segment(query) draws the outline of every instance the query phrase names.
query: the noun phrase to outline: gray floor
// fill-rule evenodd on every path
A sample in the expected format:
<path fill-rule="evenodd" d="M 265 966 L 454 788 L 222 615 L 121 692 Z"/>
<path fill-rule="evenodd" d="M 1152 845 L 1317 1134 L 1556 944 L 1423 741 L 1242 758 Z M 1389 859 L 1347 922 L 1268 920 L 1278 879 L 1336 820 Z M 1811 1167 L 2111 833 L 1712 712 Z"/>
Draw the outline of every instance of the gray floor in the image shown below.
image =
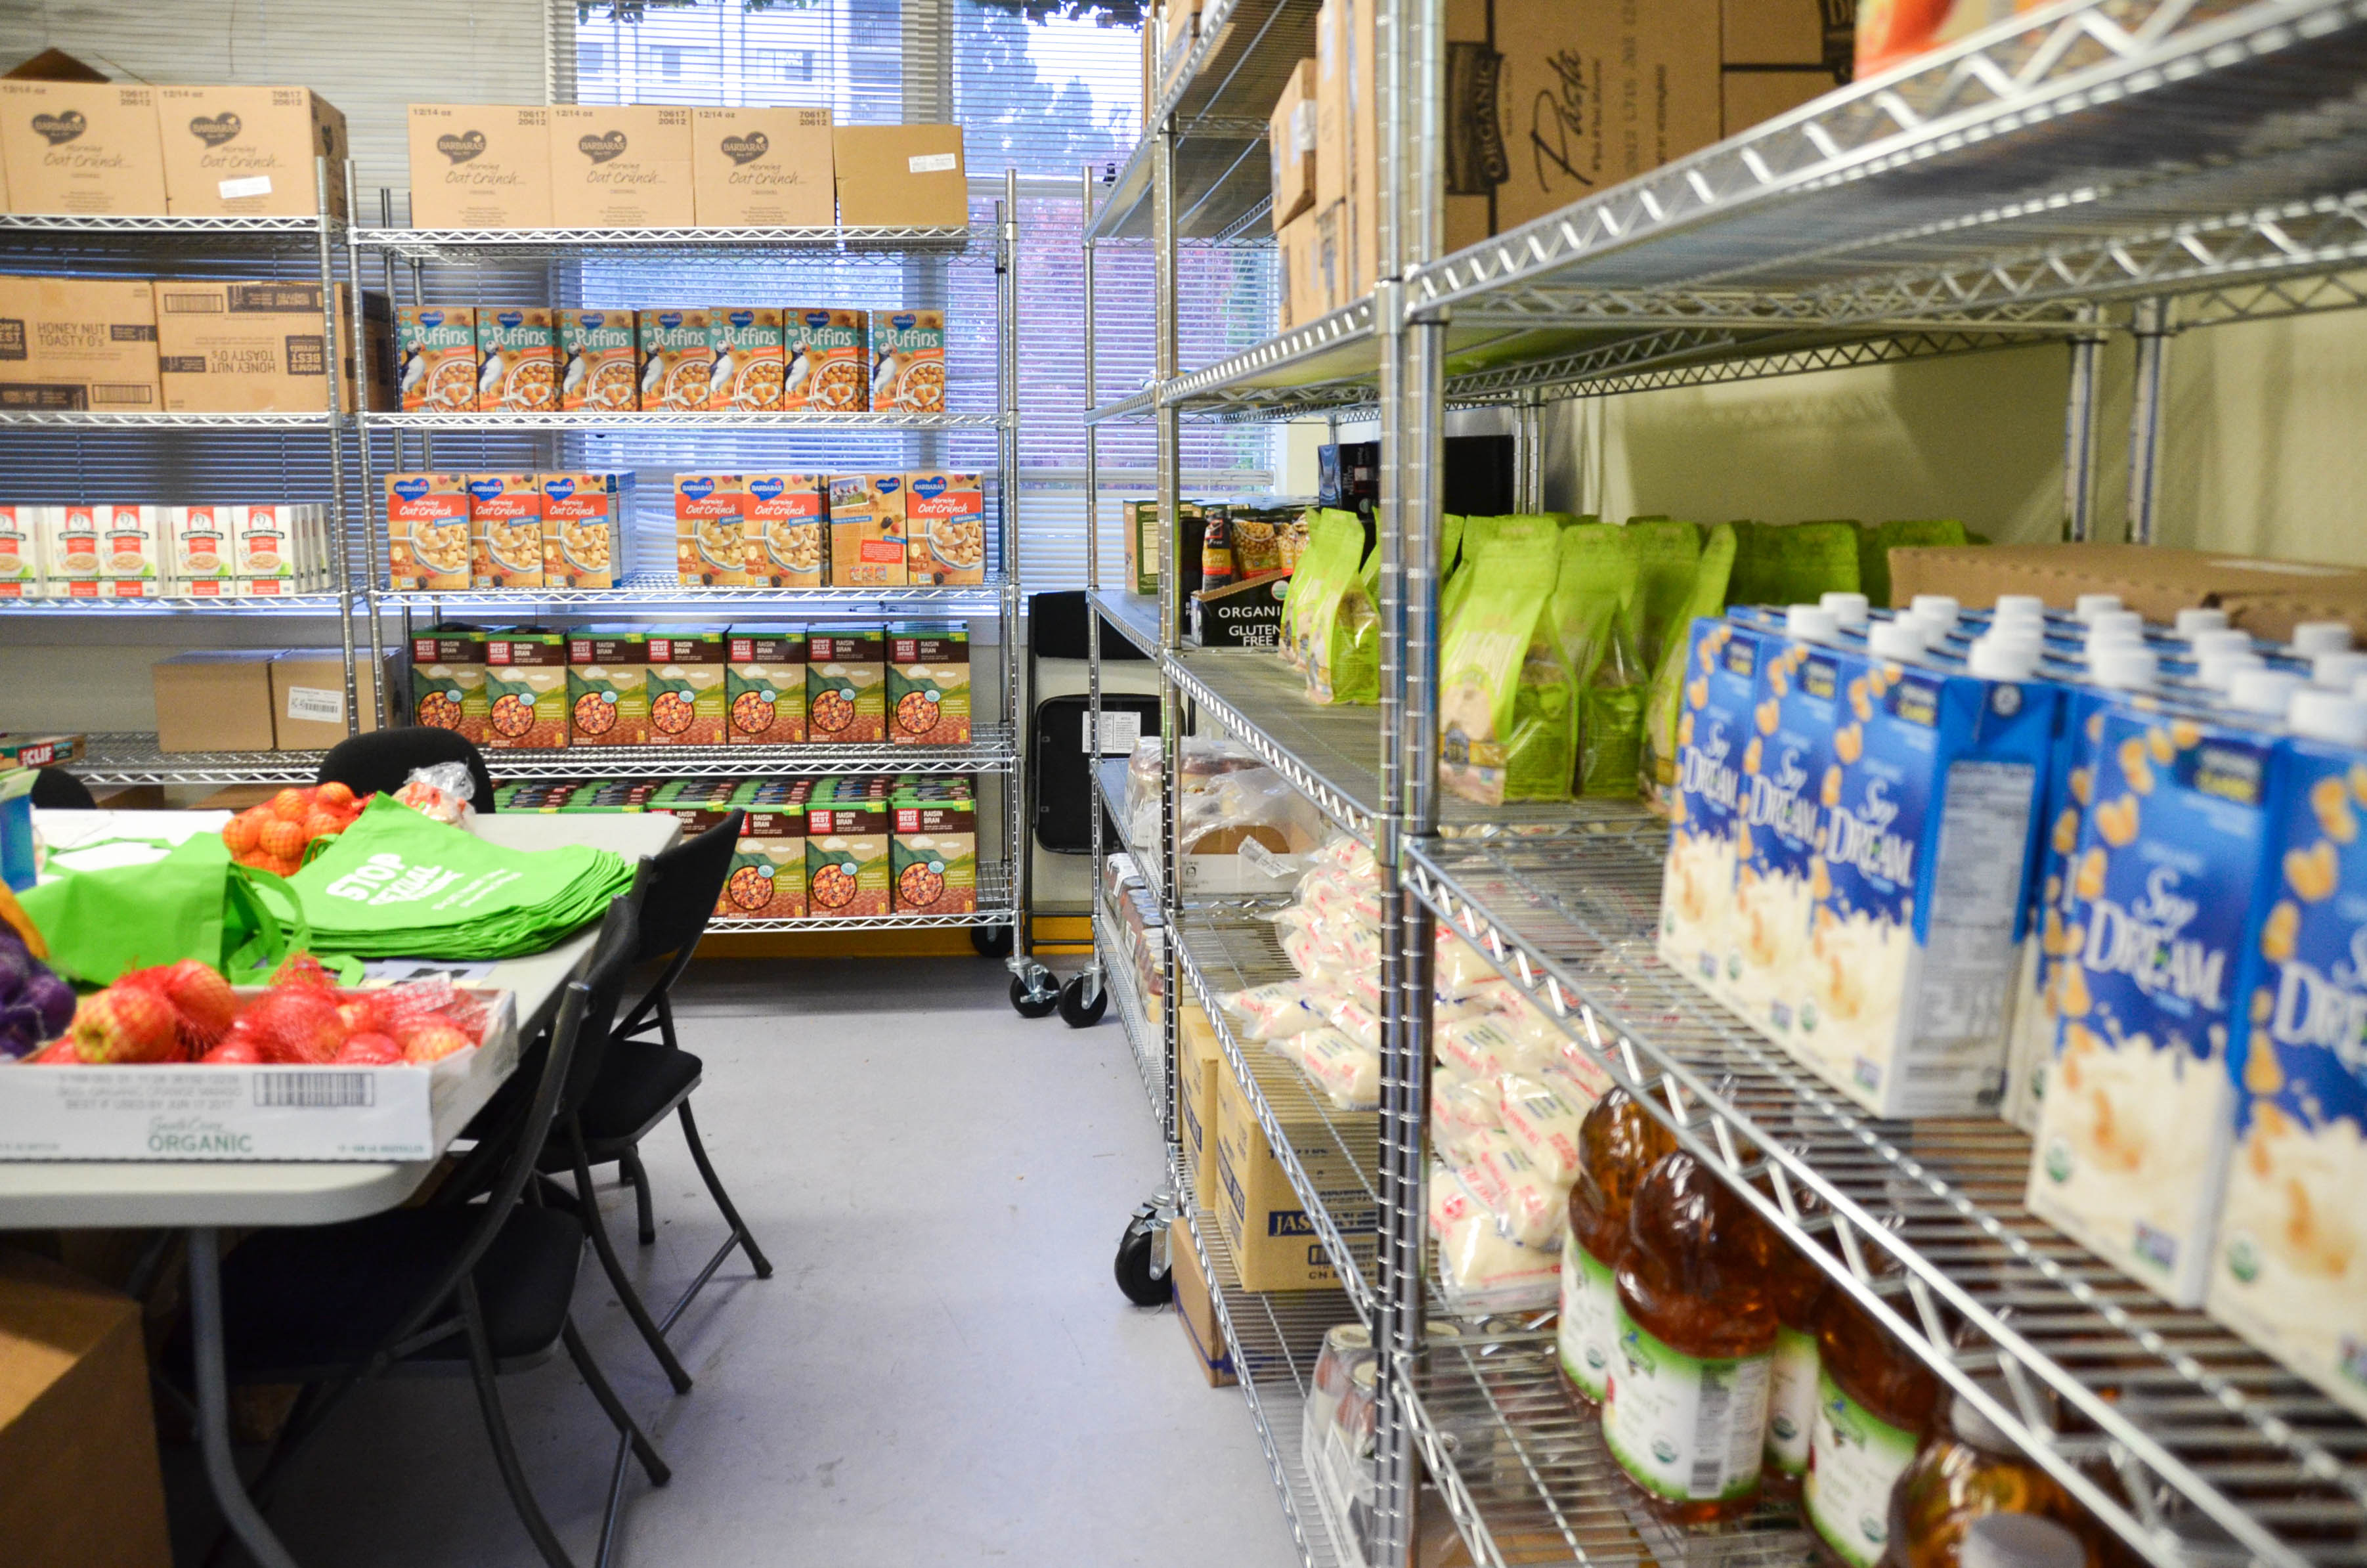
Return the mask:
<path fill-rule="evenodd" d="M 719 1169 L 778 1271 L 760 1283 L 736 1255 L 674 1335 L 697 1387 L 674 1399 L 588 1257 L 576 1310 L 596 1354 L 675 1469 L 671 1487 L 631 1490 L 620 1562 L 631 1565 L 916 1565 L 970 1562 L 1280 1568 L 1297 1558 L 1241 1398 L 1202 1383 L 1172 1314 L 1129 1309 L 1109 1278 L 1116 1233 L 1157 1177 L 1156 1131 L 1116 1023 L 1082 1032 L 1012 1014 L 1001 969 L 979 960 L 705 964 L 683 994 L 685 1043 L 707 1062 L 696 1108 Z M 521 1567 L 538 1562 L 498 1483 L 467 1383 L 380 1384 L 341 1415 L 274 1516 L 300 1562 L 347 1568 Z M 563 1359 L 504 1384 L 530 1477 L 577 1562 L 589 1564 L 612 1432 Z M 646 1146 L 662 1225 L 655 1247 L 632 1247 L 629 1194 L 607 1192 L 612 1230 L 663 1303 L 721 1240 L 721 1226 L 672 1126 Z"/>

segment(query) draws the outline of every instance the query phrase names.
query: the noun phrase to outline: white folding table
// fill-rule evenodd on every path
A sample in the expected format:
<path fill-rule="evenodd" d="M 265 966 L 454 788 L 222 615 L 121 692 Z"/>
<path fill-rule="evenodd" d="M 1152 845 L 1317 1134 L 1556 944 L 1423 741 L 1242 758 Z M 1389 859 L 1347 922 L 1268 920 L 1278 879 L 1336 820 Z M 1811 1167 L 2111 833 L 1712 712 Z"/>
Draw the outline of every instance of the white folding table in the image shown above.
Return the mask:
<path fill-rule="evenodd" d="M 330 1224 L 399 1207 L 424 1183 L 436 1162 L 0 1162 L 0 1229 L 177 1228 L 187 1232 L 191 1314 L 201 1443 L 210 1483 L 232 1529 L 264 1568 L 295 1568 L 292 1561 L 251 1502 L 236 1471 L 230 1441 L 220 1287 L 219 1229 Z M 679 823 L 670 812 L 644 813 L 509 813 L 479 816 L 474 830 L 488 842 L 527 851 L 580 844 L 612 849 L 630 859 L 656 854 L 679 838 Z M 199 831 L 218 831 L 228 812 L 36 812 L 36 824 L 53 852 L 111 839 L 156 838 L 176 841 Z M 588 929 L 542 953 L 497 962 L 479 983 L 515 992 L 520 1039 L 531 1039 L 554 1015 L 561 990 L 589 952 L 595 931 Z"/>

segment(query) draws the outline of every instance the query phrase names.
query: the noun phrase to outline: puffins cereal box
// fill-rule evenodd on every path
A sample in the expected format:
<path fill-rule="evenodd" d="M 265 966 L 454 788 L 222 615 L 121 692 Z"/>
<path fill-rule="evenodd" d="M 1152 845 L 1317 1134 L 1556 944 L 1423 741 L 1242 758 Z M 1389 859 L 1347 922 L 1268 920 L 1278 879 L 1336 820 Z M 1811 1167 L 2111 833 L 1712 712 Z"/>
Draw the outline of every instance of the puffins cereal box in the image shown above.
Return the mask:
<path fill-rule="evenodd" d="M 872 357 L 871 407 L 878 411 L 934 414 L 945 412 L 946 374 L 945 357 L 946 324 L 943 312 L 932 310 L 886 310 L 871 312 L 869 322 L 870 349 Z"/>
<path fill-rule="evenodd" d="M 643 411 L 701 412 L 708 410 L 714 354 L 709 342 L 710 312 L 699 309 L 640 311 L 637 316 L 642 369 L 640 404 Z"/>
<path fill-rule="evenodd" d="M 401 409 L 406 412 L 475 412 L 478 408 L 479 364 L 476 330 L 476 312 L 472 307 L 404 306 L 397 309 L 397 339 Z"/>
<path fill-rule="evenodd" d="M 479 360 L 479 406 L 481 411 L 517 412 L 551 412 L 561 409 L 561 359 L 553 311 L 546 306 L 489 307 L 479 310 L 476 326 Z"/>
<path fill-rule="evenodd" d="M 866 319 L 864 312 L 821 308 L 789 309 L 783 312 L 785 342 L 787 365 L 781 409 L 792 412 L 863 412 L 868 408 L 868 358 L 866 347 Z"/>
<path fill-rule="evenodd" d="M 786 369 L 782 311 L 767 307 L 716 307 L 706 312 L 713 359 L 708 386 L 708 407 L 714 411 L 770 412 L 780 409 Z"/>
<path fill-rule="evenodd" d="M 568 412 L 627 412 L 640 408 L 639 342 L 635 312 L 629 310 L 563 309 L 557 312 L 557 328 L 563 366 L 561 387 L 561 407 Z"/>

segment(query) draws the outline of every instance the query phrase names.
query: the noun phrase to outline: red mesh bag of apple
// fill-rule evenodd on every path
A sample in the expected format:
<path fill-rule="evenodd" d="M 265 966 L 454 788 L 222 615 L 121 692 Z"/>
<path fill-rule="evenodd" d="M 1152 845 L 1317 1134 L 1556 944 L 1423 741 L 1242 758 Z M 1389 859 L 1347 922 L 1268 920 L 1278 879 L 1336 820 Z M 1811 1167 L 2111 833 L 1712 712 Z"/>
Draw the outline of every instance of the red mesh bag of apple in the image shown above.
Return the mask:
<path fill-rule="evenodd" d="M 233 1026 L 240 1004 L 226 980 L 203 961 L 189 958 L 175 964 L 127 972 L 104 991 L 81 998 L 63 1037 L 30 1060 L 48 1064 L 141 1064 L 183 1062 L 199 1059 L 218 1045 Z"/>

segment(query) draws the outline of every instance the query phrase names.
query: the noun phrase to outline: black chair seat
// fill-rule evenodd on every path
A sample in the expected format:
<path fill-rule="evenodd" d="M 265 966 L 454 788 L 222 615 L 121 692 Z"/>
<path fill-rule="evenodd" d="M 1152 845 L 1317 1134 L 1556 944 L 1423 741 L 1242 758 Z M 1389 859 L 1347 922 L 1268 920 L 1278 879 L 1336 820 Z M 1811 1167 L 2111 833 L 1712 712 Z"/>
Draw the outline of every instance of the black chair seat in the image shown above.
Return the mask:
<path fill-rule="evenodd" d="M 681 1104 L 702 1080 L 702 1059 L 688 1051 L 651 1042 L 613 1048 L 578 1113 L 589 1157 L 598 1160 L 615 1157 L 599 1153 L 604 1146 L 636 1143 Z"/>
<path fill-rule="evenodd" d="M 251 1236 L 224 1261 L 222 1272 L 227 1367 L 232 1381 L 308 1381 L 367 1358 L 459 1252 L 484 1216 L 476 1206 L 396 1210 L 332 1227 L 266 1230 Z M 583 1236 L 578 1219 L 563 1211 L 522 1205 L 513 1210 L 471 1274 L 481 1303 L 492 1356 L 498 1364 L 544 1357 L 559 1344 L 575 1284 Z M 456 1331 L 416 1353 L 411 1362 L 450 1361 L 457 1371 L 466 1366 L 466 1337 Z"/>

